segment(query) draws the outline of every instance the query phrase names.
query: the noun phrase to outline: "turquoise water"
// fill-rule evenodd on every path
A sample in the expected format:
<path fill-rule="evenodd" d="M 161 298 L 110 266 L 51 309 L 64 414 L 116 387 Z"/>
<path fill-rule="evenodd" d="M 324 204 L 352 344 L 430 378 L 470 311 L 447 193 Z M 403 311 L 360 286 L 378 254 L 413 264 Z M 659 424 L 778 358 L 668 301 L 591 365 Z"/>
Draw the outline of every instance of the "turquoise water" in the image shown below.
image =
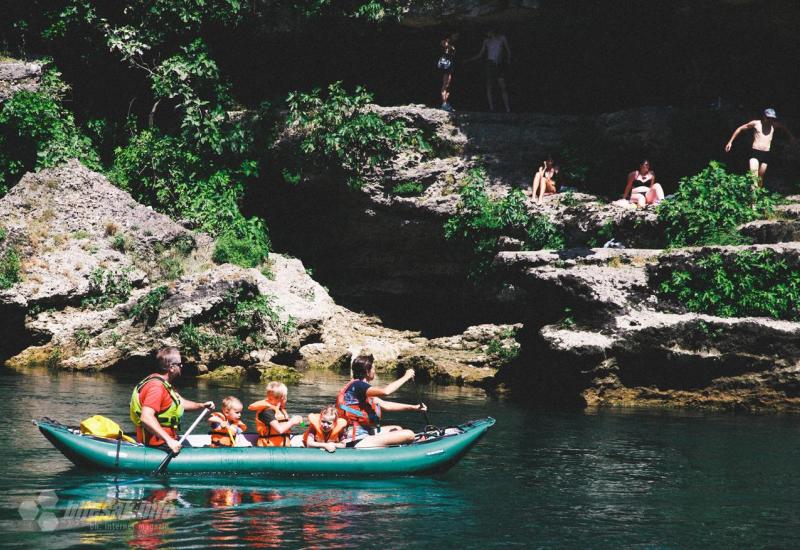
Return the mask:
<path fill-rule="evenodd" d="M 127 417 L 127 402 L 134 380 L 64 373 L 27 376 L 0 370 L 0 397 L 5 405 L 6 429 L 0 432 L 0 451 L 4 466 L 0 489 L 0 543 L 4 547 L 65 548 L 79 546 L 151 548 L 252 547 L 314 548 L 519 547 L 637 547 L 644 548 L 733 547 L 794 547 L 800 525 L 800 481 L 797 419 L 793 417 L 658 413 L 639 411 L 541 411 L 486 398 L 477 390 L 452 388 L 421 388 L 433 422 L 445 424 L 491 415 L 499 422 L 452 471 L 437 477 L 370 480 L 184 476 L 130 483 L 136 476 L 115 477 L 76 469 L 48 443 L 28 420 L 46 415 L 72 425 L 95 412 L 122 421 Z M 290 388 L 290 412 L 308 413 L 331 400 L 344 379 L 333 375 L 318 375 L 317 379 Z M 253 383 L 234 388 L 184 383 L 180 392 L 193 399 L 219 399 L 233 392 L 246 402 L 262 397 L 262 386 Z M 71 510 L 109 506 L 121 510 L 144 505 L 163 511 L 162 518 L 116 517 L 106 511 L 92 521 L 64 522 Z M 397 421 L 415 428 L 423 424 L 418 415 L 396 415 Z M 396 399 L 414 401 L 413 386 L 399 391 Z M 32 507 L 33 520 L 20 517 L 21 504 Z"/>

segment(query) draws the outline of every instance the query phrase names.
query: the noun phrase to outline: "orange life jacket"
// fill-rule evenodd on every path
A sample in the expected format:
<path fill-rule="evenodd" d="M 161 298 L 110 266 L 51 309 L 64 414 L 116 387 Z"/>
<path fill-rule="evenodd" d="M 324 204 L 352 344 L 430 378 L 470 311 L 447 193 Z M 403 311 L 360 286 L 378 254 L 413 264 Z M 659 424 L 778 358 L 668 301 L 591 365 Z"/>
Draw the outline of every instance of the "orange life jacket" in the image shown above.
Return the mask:
<path fill-rule="evenodd" d="M 214 412 L 209 416 L 209 420 L 217 424 L 212 424 L 212 428 L 210 432 L 211 436 L 211 447 L 233 447 L 235 442 L 237 431 L 235 428 L 239 428 L 243 433 L 246 429 L 246 425 L 240 421 L 231 423 L 222 412 Z"/>
<path fill-rule="evenodd" d="M 304 446 L 308 446 L 308 437 L 313 434 L 315 441 L 320 442 L 339 442 L 343 433 L 347 426 L 347 421 L 342 418 L 337 418 L 331 431 L 326 434 L 322 429 L 320 421 L 320 414 L 316 413 L 312 413 L 308 415 L 309 427 L 303 435 L 303 442 Z"/>
<path fill-rule="evenodd" d="M 261 400 L 248 406 L 248 409 L 256 411 L 255 419 L 257 432 L 259 435 L 257 442 L 258 447 L 272 446 L 281 447 L 288 446 L 291 434 L 288 430 L 285 434 L 274 433 L 269 423 L 265 423 L 261 417 L 261 413 L 267 409 L 272 409 L 275 414 L 275 420 L 282 422 L 288 421 L 290 418 L 287 411 L 269 403 L 267 400 Z"/>
<path fill-rule="evenodd" d="M 345 419 L 352 427 L 353 439 L 356 435 L 356 429 L 358 425 L 368 428 L 375 428 L 379 427 L 382 414 L 380 406 L 374 398 L 367 397 L 365 405 L 367 407 L 362 407 L 360 403 L 346 403 L 346 397 L 348 392 L 354 383 L 360 380 L 354 379 L 344 386 L 337 396 L 336 402 L 336 406 L 339 417 Z"/>

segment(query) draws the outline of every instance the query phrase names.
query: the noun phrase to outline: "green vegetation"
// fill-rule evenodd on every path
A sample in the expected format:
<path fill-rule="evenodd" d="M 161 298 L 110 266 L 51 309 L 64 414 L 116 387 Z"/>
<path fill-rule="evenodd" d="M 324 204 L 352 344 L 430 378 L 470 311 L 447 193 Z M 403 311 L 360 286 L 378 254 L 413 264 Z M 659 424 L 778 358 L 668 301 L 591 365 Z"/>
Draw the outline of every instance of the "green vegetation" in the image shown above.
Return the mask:
<path fill-rule="evenodd" d="M 128 236 L 121 233 L 116 233 L 112 239 L 112 248 L 122 253 L 129 251 L 132 247 L 132 239 Z"/>
<path fill-rule="evenodd" d="M 134 323 L 141 323 L 147 326 L 152 326 L 158 318 L 161 305 L 168 295 L 168 290 L 166 286 L 160 286 L 148 292 L 145 296 L 141 297 L 131 309 L 129 315 L 134 321 Z"/>
<path fill-rule="evenodd" d="M 573 328 L 576 326 L 576 322 L 573 316 L 573 312 L 571 308 L 565 307 L 563 311 L 563 316 L 560 322 L 560 327 L 568 330 Z"/>
<path fill-rule="evenodd" d="M 662 296 L 678 301 L 691 311 L 726 317 L 737 316 L 766 316 L 778 319 L 800 320 L 800 266 L 791 263 L 771 250 L 747 250 L 726 255 L 716 252 L 698 261 L 689 270 L 674 270 L 660 283 L 659 290 Z"/>
<path fill-rule="evenodd" d="M 278 336 L 279 341 L 283 341 L 295 328 L 295 321 L 291 317 L 286 321 L 281 321 L 278 310 L 271 302 L 271 298 L 245 289 L 229 292 L 216 310 L 208 320 L 207 326 L 199 327 L 189 320 L 182 326 L 178 336 L 182 347 L 191 355 L 197 357 L 202 352 L 212 353 L 220 360 L 237 359 L 249 352 L 269 345 L 264 335 L 273 332 Z"/>
<path fill-rule="evenodd" d="M 158 272 L 158 277 L 167 280 L 173 280 L 178 278 L 183 275 L 184 270 L 183 261 L 196 247 L 196 242 L 192 236 L 187 234 L 180 236 L 168 245 L 158 242 L 154 244 L 153 249 L 157 257 Z"/>
<path fill-rule="evenodd" d="M 477 169 L 470 172 L 459 191 L 460 201 L 458 213 L 449 219 L 444 226 L 446 238 L 464 241 L 471 245 L 474 255 L 470 270 L 470 277 L 474 280 L 482 278 L 488 273 L 492 260 L 498 251 L 498 240 L 500 236 L 506 235 L 522 239 L 526 250 L 551 249 L 560 249 L 565 245 L 563 236 L 547 217 L 542 215 L 529 216 L 525 204 L 525 197 L 521 190 L 514 189 L 504 198 L 496 199 L 489 196 L 486 189 L 485 173 L 481 170 Z"/>
<path fill-rule="evenodd" d="M 5 252 L 0 255 L 0 289 L 6 289 L 21 281 L 20 274 L 20 260 L 18 254 L 14 248 L 7 248 Z"/>
<path fill-rule="evenodd" d="M 16 248 L 8 246 L 4 252 L 0 250 L 0 290 L 9 288 L 20 281 L 20 261 Z M 8 234 L 4 228 L 0 227 L 0 245 L 2 245 Z"/>
<path fill-rule="evenodd" d="M 213 261 L 220 264 L 225 263 L 230 263 L 249 268 L 257 267 L 266 257 L 269 245 L 265 232 L 258 229 L 248 232 L 248 228 L 244 226 L 245 235 L 235 230 L 225 232 L 217 239 L 212 257 Z"/>
<path fill-rule="evenodd" d="M 402 121 L 386 122 L 379 114 L 366 109 L 374 98 L 365 90 L 358 86 L 352 96 L 347 93 L 341 83 L 337 82 L 329 86 L 326 97 L 318 88 L 308 93 L 291 93 L 287 99 L 289 110 L 287 126 L 300 135 L 299 153 L 292 166 L 284 168 L 284 178 L 289 175 L 288 182 L 302 179 L 303 169 L 336 166 L 341 167 L 351 188 L 361 188 L 364 183 L 363 177 L 369 169 L 382 166 L 392 157 L 404 151 L 412 151 L 422 155 L 429 153 L 432 149 L 419 130 L 407 127 Z"/>
<path fill-rule="evenodd" d="M 91 337 L 89 331 L 85 329 L 77 329 L 74 334 L 75 341 L 78 347 L 82 349 L 86 348 L 90 341 Z"/>
<path fill-rule="evenodd" d="M 486 350 L 487 355 L 493 360 L 505 363 L 512 361 L 518 357 L 521 346 L 515 341 L 506 344 L 507 340 L 516 338 L 516 329 L 509 328 L 502 331 L 497 338 L 491 339 L 488 344 Z"/>
<path fill-rule="evenodd" d="M 88 138 L 80 132 L 70 111 L 64 108 L 62 101 L 68 88 L 60 79 L 60 74 L 50 70 L 43 75 L 41 85 L 36 92 L 19 91 L 2 104 L 0 111 L 0 198 L 20 179 L 24 172 L 54 166 L 72 158 L 77 158 L 90 168 L 100 169 L 99 159 Z"/>
<path fill-rule="evenodd" d="M 596 235 L 590 238 L 587 244 L 591 248 L 595 248 L 601 246 L 613 238 L 614 226 L 613 220 L 608 220 L 599 228 Z"/>
<path fill-rule="evenodd" d="M 737 175 L 726 173 L 724 165 L 712 161 L 706 168 L 696 175 L 682 179 L 674 196 L 660 204 L 657 210 L 660 222 L 664 225 L 668 245 L 674 247 L 698 245 L 713 245 L 749 244 L 745 238 L 738 234 L 736 229 L 739 225 L 757 219 L 769 217 L 775 203 L 766 190 L 757 186 L 750 175 Z"/>
<path fill-rule="evenodd" d="M 394 195 L 403 196 L 416 196 L 422 194 L 425 188 L 422 183 L 416 182 L 406 182 L 404 183 L 398 184 L 393 187 L 392 192 Z"/>
<path fill-rule="evenodd" d="M 89 308 L 108 308 L 127 301 L 133 288 L 128 276 L 132 268 L 124 268 L 116 272 L 99 267 L 90 274 L 89 281 L 89 295 L 82 300 L 82 306 Z"/>
<path fill-rule="evenodd" d="M 560 198 L 560 202 L 567 207 L 575 207 L 581 204 L 579 200 L 575 196 L 574 192 L 570 190 L 563 193 Z"/>

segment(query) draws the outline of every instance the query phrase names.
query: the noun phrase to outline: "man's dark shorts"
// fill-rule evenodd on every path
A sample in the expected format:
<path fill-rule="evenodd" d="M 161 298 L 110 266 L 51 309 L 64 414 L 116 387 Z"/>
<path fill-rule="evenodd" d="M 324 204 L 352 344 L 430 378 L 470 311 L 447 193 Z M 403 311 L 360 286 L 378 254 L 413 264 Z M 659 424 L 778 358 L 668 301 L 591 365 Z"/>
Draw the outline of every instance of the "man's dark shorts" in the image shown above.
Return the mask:
<path fill-rule="evenodd" d="M 751 153 L 749 158 L 753 158 L 757 160 L 761 164 L 769 164 L 771 159 L 771 151 L 764 151 L 755 149 L 751 149 Z"/>
<path fill-rule="evenodd" d="M 491 82 L 496 80 L 505 78 L 505 68 L 504 64 L 500 63 L 500 64 L 487 60 L 486 63 L 486 75 L 487 81 Z"/>

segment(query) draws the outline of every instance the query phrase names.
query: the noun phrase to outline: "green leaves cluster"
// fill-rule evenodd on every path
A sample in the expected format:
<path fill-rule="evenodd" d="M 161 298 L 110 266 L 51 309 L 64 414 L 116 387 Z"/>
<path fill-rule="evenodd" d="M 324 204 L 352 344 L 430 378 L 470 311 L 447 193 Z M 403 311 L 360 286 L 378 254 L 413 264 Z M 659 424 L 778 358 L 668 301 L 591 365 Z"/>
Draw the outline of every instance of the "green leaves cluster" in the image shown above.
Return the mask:
<path fill-rule="evenodd" d="M 36 91 L 19 91 L 3 104 L 0 110 L 0 196 L 4 195 L 19 179 L 25 172 L 54 166 L 72 158 L 77 158 L 90 168 L 98 169 L 101 164 L 89 138 L 80 131 L 71 112 L 63 106 L 62 99 L 67 87 L 61 82 L 59 73 L 51 71 L 45 74 L 40 88 Z"/>
<path fill-rule="evenodd" d="M 750 175 L 737 175 L 727 173 L 723 164 L 713 161 L 697 175 L 681 179 L 678 189 L 674 195 L 660 204 L 657 211 L 659 220 L 663 224 L 668 245 L 674 247 L 719 244 L 746 244 L 744 238 L 737 233 L 736 228 L 743 223 L 766 217 L 773 210 L 774 202 L 767 190 L 759 187 Z"/>
<path fill-rule="evenodd" d="M 479 280 L 488 273 L 492 261 L 498 250 L 498 239 L 504 235 L 523 239 L 525 250 L 559 249 L 564 247 L 564 237 L 555 225 L 544 215 L 529 215 L 525 204 L 526 198 L 520 189 L 512 189 L 507 196 L 498 199 L 490 197 L 486 189 L 486 176 L 482 169 L 475 169 L 469 173 L 459 191 L 460 201 L 458 212 L 444 223 L 445 237 L 466 242 L 472 246 L 474 256 L 470 268 L 470 278 Z"/>
<path fill-rule="evenodd" d="M 192 220 L 200 230 L 219 236 L 215 261 L 236 263 L 246 267 L 255 267 L 269 253 L 269 241 L 264 221 L 258 218 L 245 218 L 238 207 L 245 193 L 244 178 L 251 173 L 251 165 L 245 162 L 237 169 L 227 167 L 221 158 L 217 164 L 209 156 L 193 148 L 183 138 L 166 135 L 154 128 L 143 130 L 135 134 L 128 145 L 117 149 L 115 163 L 109 175 L 116 184 L 130 193 L 137 201 L 151 205 L 157 210 L 175 218 Z"/>
<path fill-rule="evenodd" d="M 46 33 L 53 39 L 77 32 L 90 36 L 148 79 L 152 95 L 149 124 L 142 130 L 134 120 L 129 120 L 130 137 L 127 144 L 116 148 L 109 176 L 118 185 L 131 193 L 137 200 L 173 217 L 192 221 L 200 229 L 250 249 L 252 257 L 265 258 L 270 248 L 263 220 L 245 218 L 239 209 L 248 179 L 258 175 L 258 157 L 253 144 L 253 132 L 246 129 L 244 120 L 230 113 L 241 110 L 232 97 L 229 84 L 210 50 L 205 38 L 209 29 L 226 29 L 231 33 L 253 13 L 254 5 L 242 0 L 175 1 L 171 0 L 134 0 L 125 3 L 124 9 L 109 3 L 98 3 L 85 0 L 68 0 Z M 178 114 L 178 125 L 161 128 L 158 124 L 159 109 L 170 109 Z"/>
<path fill-rule="evenodd" d="M 98 267 L 90 274 L 89 281 L 89 295 L 83 299 L 81 304 L 83 307 L 100 309 L 113 307 L 113 306 L 127 301 L 132 290 L 132 284 L 129 278 L 131 268 L 124 268 L 118 271 L 113 271 Z"/>
<path fill-rule="evenodd" d="M 141 323 L 147 326 L 153 325 L 158 318 L 161 305 L 167 297 L 168 291 L 167 286 L 160 286 L 148 292 L 145 296 L 141 297 L 131 309 L 129 317 L 133 319 L 135 323 Z"/>
<path fill-rule="evenodd" d="M 4 252 L 2 246 L 7 236 L 7 232 L 4 228 L 0 227 L 0 290 L 9 288 L 20 281 L 20 260 L 17 252 L 15 248 L 10 246 L 5 247 Z"/>
<path fill-rule="evenodd" d="M 271 298 L 246 289 L 228 292 L 206 327 L 198 327 L 191 321 L 184 324 L 179 334 L 181 346 L 189 355 L 198 356 L 202 352 L 212 353 L 220 360 L 236 360 L 245 354 L 268 345 L 265 335 L 272 331 L 283 341 L 295 327 L 295 321 L 291 317 L 286 321 L 282 321 L 279 315 L 277 306 L 273 305 Z"/>
<path fill-rule="evenodd" d="M 295 180 L 302 175 L 304 167 L 339 166 L 344 171 L 349 187 L 357 189 L 364 185 L 364 177 L 370 170 L 385 166 L 388 160 L 402 152 L 414 152 L 420 155 L 430 153 L 432 149 L 418 129 L 408 127 L 401 121 L 386 122 L 378 113 L 369 110 L 368 106 L 373 100 L 373 96 L 361 87 L 357 87 L 352 95 L 348 94 L 339 81 L 330 85 L 325 96 L 319 88 L 307 93 L 294 92 L 287 97 L 289 112 L 286 125 L 300 136 L 299 153 L 285 169 L 289 179 Z"/>
<path fill-rule="evenodd" d="M 676 300 L 692 311 L 726 317 L 739 316 L 765 316 L 779 319 L 800 320 L 800 267 L 796 261 L 791 262 L 771 250 L 746 250 L 726 255 L 718 252 L 700 260 L 690 269 L 673 271 L 660 283 L 659 290 L 662 296 Z"/>
<path fill-rule="evenodd" d="M 395 185 L 392 189 L 392 194 L 400 196 L 416 196 L 422 194 L 425 188 L 423 184 L 418 182 L 405 182 Z"/>

